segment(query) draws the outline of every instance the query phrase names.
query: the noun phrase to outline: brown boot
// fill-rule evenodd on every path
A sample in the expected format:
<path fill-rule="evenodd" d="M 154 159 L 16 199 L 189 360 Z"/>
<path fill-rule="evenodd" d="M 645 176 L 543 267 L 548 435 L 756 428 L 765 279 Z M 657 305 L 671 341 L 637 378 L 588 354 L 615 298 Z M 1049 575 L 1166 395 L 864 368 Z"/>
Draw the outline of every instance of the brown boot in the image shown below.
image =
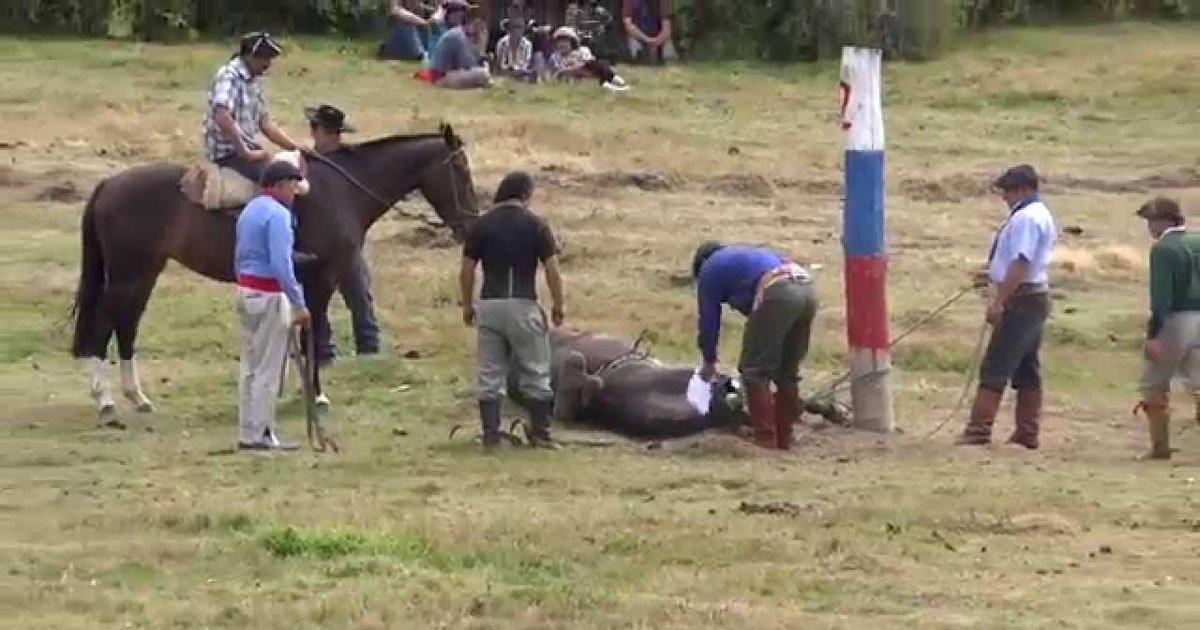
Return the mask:
<path fill-rule="evenodd" d="M 980 386 L 977 391 L 971 412 L 969 421 L 962 434 L 955 443 L 961 445 L 990 445 L 992 428 L 1002 399 L 1002 391 L 993 390 L 984 386 Z"/>
<path fill-rule="evenodd" d="M 798 383 L 793 381 L 791 382 L 777 385 L 777 390 L 775 394 L 774 416 L 777 445 L 780 450 L 789 450 L 793 442 L 793 424 L 799 420 L 800 405 Z"/>
<path fill-rule="evenodd" d="M 1140 459 L 1145 460 L 1166 460 L 1171 458 L 1171 453 L 1169 435 L 1169 397 L 1166 393 L 1148 395 L 1138 406 L 1146 415 L 1151 446 L 1150 451 L 1142 455 Z"/>
<path fill-rule="evenodd" d="M 1013 433 L 1008 439 L 1008 443 L 1022 445 L 1031 450 L 1036 450 L 1039 446 L 1039 427 L 1043 393 L 1041 389 L 1019 389 L 1017 395 L 1015 414 L 1015 427 Z"/>
<path fill-rule="evenodd" d="M 774 400 L 769 385 L 764 383 L 749 385 L 747 393 L 747 401 L 750 413 L 753 432 L 753 440 L 758 446 L 769 449 L 777 448 Z"/>

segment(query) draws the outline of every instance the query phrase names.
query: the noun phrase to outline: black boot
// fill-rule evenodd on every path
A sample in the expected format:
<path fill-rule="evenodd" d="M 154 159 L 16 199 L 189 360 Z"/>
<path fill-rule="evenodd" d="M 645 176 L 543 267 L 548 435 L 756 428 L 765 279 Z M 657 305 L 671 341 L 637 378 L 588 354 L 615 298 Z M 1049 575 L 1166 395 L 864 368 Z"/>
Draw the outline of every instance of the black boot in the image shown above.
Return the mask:
<path fill-rule="evenodd" d="M 553 406 L 553 400 L 531 400 L 528 405 L 531 427 L 528 438 L 531 446 L 535 448 L 541 448 L 557 450 L 562 447 L 552 440 L 549 430 L 549 424 Z"/>
<path fill-rule="evenodd" d="M 483 400 L 479 401 L 479 409 L 482 428 L 482 443 L 485 448 L 494 448 L 500 444 L 501 400 L 496 400 Z"/>

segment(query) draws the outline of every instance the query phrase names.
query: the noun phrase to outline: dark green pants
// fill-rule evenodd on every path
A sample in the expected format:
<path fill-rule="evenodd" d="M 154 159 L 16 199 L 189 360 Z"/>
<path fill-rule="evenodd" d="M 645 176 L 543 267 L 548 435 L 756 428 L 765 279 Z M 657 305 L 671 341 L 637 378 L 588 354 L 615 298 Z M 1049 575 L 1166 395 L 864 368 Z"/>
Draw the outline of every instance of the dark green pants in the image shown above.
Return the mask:
<path fill-rule="evenodd" d="M 795 382 L 799 377 L 799 368 L 809 349 L 812 324 L 818 305 L 815 288 L 810 281 L 782 280 L 771 285 L 764 292 L 762 301 L 749 316 L 744 334 L 739 370 L 749 384 L 768 382 L 783 383 Z"/>

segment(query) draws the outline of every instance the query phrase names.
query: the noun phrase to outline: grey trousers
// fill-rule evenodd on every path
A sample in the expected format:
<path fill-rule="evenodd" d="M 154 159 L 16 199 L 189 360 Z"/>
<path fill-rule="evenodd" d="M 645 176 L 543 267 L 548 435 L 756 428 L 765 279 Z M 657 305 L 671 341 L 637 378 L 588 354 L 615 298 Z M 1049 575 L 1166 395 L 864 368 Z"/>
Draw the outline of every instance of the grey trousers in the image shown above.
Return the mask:
<path fill-rule="evenodd" d="M 1157 338 L 1163 342 L 1165 354 L 1158 363 L 1144 360 L 1142 374 L 1140 380 L 1140 388 L 1143 393 L 1170 391 L 1172 378 L 1177 374 L 1186 378 L 1188 386 L 1194 390 L 1200 389 L 1200 311 L 1180 311 L 1169 314 Z"/>
<path fill-rule="evenodd" d="M 550 382 L 551 349 L 548 333 L 548 320 L 545 312 L 536 301 L 525 299 L 482 299 L 477 308 L 478 350 L 478 396 L 481 401 L 497 401 L 506 389 L 510 364 L 520 373 L 515 375 L 522 394 L 532 400 L 548 401 L 553 398 Z"/>
<path fill-rule="evenodd" d="M 761 304 L 749 315 L 743 335 L 742 351 L 739 361 L 739 370 L 748 383 L 765 383 L 772 380 L 775 384 L 794 383 L 798 380 L 801 364 L 809 350 L 812 324 L 818 307 L 816 291 L 811 282 L 796 280 L 780 280 L 765 289 Z"/>
<path fill-rule="evenodd" d="M 238 286 L 237 291 L 237 307 L 240 325 L 239 442 L 254 443 L 263 441 L 264 433 L 268 430 L 277 437 L 276 410 L 279 381 L 286 354 L 290 321 L 290 304 L 283 293 L 259 291 Z"/>

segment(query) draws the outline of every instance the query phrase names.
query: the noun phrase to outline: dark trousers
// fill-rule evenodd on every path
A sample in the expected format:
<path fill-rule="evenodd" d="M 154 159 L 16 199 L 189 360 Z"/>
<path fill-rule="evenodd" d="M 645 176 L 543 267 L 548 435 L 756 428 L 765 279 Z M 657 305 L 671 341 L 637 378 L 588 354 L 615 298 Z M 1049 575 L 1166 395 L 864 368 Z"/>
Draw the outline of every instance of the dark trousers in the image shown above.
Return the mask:
<path fill-rule="evenodd" d="M 1042 385 L 1039 351 L 1045 322 L 1049 314 L 1050 298 L 1048 292 L 1017 294 L 1009 300 L 1001 320 L 992 333 L 980 370 L 980 385 L 994 391 L 1002 391 L 1011 383 L 1013 389 L 1040 389 Z"/>
<path fill-rule="evenodd" d="M 371 354 L 379 351 L 379 330 L 373 307 L 373 298 L 369 268 L 360 249 L 338 287 L 347 308 L 350 312 L 356 351 L 359 354 Z M 314 322 L 314 327 L 317 332 L 317 354 L 320 359 L 331 359 L 337 350 L 333 338 L 327 315 L 318 322 Z"/>

